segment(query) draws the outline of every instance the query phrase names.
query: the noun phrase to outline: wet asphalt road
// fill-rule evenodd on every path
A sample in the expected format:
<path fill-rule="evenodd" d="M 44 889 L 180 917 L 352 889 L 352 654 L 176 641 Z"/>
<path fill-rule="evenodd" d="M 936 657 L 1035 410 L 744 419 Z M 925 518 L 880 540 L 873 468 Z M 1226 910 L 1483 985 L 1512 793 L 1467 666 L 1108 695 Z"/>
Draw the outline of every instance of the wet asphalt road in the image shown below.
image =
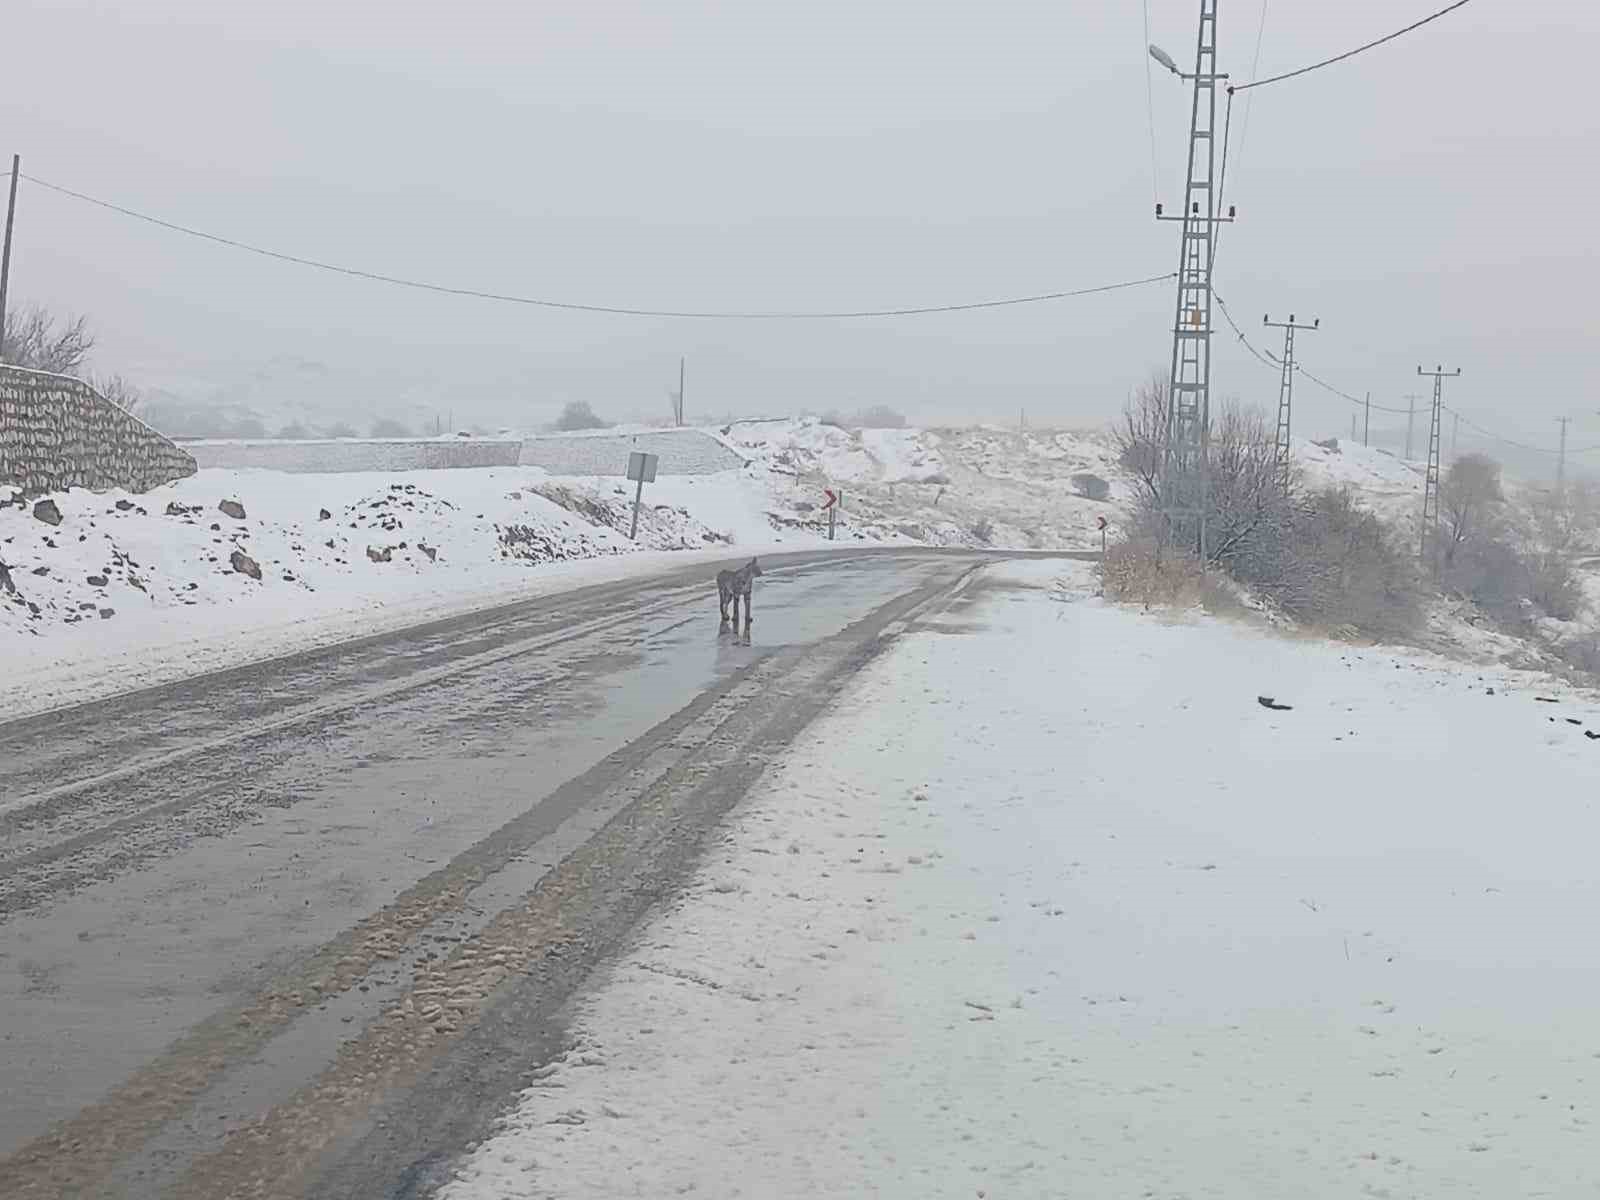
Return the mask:
<path fill-rule="evenodd" d="M 707 567 L 550 597 L 0 726 L 0 1195 L 344 1196 L 421 1194 L 561 1042 L 561 1007 L 592 966 L 691 865 L 702 835 L 827 701 L 826 696 L 910 618 L 951 598 L 983 560 L 973 556 L 913 551 L 790 555 L 766 560 L 750 648 L 720 632 Z"/>

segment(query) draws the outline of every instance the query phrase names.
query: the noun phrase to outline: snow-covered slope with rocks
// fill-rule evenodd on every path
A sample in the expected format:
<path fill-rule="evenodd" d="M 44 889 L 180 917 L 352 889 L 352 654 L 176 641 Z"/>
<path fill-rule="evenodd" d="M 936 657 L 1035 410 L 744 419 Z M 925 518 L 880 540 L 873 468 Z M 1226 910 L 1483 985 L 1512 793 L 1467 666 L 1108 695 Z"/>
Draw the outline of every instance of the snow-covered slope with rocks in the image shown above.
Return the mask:
<path fill-rule="evenodd" d="M 847 536 L 942 545 L 1085 549 L 1098 546 L 1097 516 L 1114 520 L 1133 492 L 1115 464 L 1115 450 L 1107 434 L 1008 430 L 998 428 L 854 430 L 805 418 L 781 422 L 746 422 L 727 427 L 723 432 L 767 474 L 774 504 L 774 522 L 801 527 L 825 528 L 821 508 L 825 488 L 844 493 L 841 515 Z M 1105 482 L 1106 497 L 1097 500 L 1078 493 L 1095 485 L 1074 483 L 1074 477 L 1092 476 Z"/>
<path fill-rule="evenodd" d="M 634 492 L 616 479 L 555 480 L 534 468 L 314 475 L 213 469 L 142 495 L 75 490 L 50 496 L 36 517 L 34 499 L 12 504 L 14 488 L 0 493 L 0 655 L 11 716 L 580 584 L 659 570 L 690 557 L 729 558 L 735 551 L 818 544 L 805 530 L 773 534 L 758 483 L 735 472 L 647 486 L 636 543 L 627 538 Z"/>

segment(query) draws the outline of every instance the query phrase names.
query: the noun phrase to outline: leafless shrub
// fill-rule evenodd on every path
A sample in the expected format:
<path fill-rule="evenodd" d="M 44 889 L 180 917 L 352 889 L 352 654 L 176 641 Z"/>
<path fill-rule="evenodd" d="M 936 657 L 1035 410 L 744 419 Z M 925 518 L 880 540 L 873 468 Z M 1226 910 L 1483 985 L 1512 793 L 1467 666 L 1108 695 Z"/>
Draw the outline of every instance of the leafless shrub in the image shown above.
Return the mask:
<path fill-rule="evenodd" d="M 990 544 L 994 534 L 994 524 L 986 517 L 978 520 L 971 528 L 971 533 L 975 540 L 984 545 Z"/>
<path fill-rule="evenodd" d="M 86 362 L 95 344 L 95 338 L 88 328 L 86 318 L 81 316 L 65 319 L 58 323 L 54 315 L 41 306 L 36 305 L 6 313 L 2 341 L 0 345 L 0 360 L 12 365 L 61 374 L 76 374 Z"/>
<path fill-rule="evenodd" d="M 586 401 L 574 401 L 568 403 L 553 423 L 552 428 L 557 431 L 572 431 L 603 428 L 609 427 L 610 423 L 597 415 Z"/>
<path fill-rule="evenodd" d="M 106 400 L 120 409 L 131 414 L 138 414 L 144 406 L 144 398 L 140 391 L 119 374 L 115 374 L 108 376 L 91 376 L 89 380 L 90 386 Z"/>
<path fill-rule="evenodd" d="M 1330 489 L 1286 500 L 1276 520 L 1262 527 L 1230 564 L 1231 575 L 1295 620 L 1332 630 L 1378 638 L 1401 637 L 1413 631 L 1420 621 L 1422 589 L 1419 574 L 1407 550 L 1395 544 L 1378 518 L 1358 506 L 1349 490 Z"/>
<path fill-rule="evenodd" d="M 1503 498 L 1500 464 L 1486 455 L 1474 453 L 1462 456 L 1452 463 L 1440 481 L 1440 528 L 1442 561 L 1447 568 L 1452 564 L 1462 547 L 1482 535 Z"/>

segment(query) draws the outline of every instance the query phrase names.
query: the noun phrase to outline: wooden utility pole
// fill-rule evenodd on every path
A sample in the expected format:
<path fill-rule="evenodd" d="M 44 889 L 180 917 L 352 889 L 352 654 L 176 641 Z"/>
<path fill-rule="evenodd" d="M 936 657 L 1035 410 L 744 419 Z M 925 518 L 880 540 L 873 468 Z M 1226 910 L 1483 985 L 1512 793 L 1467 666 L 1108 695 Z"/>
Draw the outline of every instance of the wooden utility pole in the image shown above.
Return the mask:
<path fill-rule="evenodd" d="M 682 427 L 684 423 L 686 398 L 685 391 L 685 377 L 686 361 L 685 356 L 680 356 L 680 383 L 678 391 L 676 417 L 678 426 Z"/>
<path fill-rule="evenodd" d="M 1365 394 L 1364 409 L 1363 446 L 1370 446 L 1370 390 Z"/>
<path fill-rule="evenodd" d="M 8 203 L 4 232 L 3 250 L 0 250 L 0 362 L 4 361 L 5 348 L 4 343 L 10 261 L 17 186 L 20 169 L 20 156 L 14 153 L 10 181 Z"/>
<path fill-rule="evenodd" d="M 1560 441 L 1560 448 L 1557 462 L 1556 481 L 1556 491 L 1559 496 L 1564 489 L 1564 475 L 1567 441 L 1567 428 L 1572 418 L 1563 416 L 1556 419 L 1561 426 Z"/>

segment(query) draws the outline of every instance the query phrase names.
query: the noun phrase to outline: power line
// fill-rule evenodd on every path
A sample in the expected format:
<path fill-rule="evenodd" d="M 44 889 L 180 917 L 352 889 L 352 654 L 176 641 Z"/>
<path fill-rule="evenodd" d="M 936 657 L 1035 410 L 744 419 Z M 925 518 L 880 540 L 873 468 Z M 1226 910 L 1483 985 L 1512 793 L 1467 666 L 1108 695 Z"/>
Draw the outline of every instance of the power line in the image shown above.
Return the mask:
<path fill-rule="evenodd" d="M 1456 0 L 1452 4 L 1426 17 L 1376 40 L 1328 59 L 1291 71 L 1264 79 L 1234 86 L 1233 91 L 1240 91 L 1260 87 L 1300 76 L 1347 59 L 1388 42 L 1415 30 L 1465 5 L 1470 0 Z"/>
<path fill-rule="evenodd" d="M 1252 78 L 1257 74 L 1263 41 L 1267 7 L 1267 0 L 1262 0 L 1258 26 L 1258 31 L 1250 73 Z M 1247 97 L 1241 131 L 1241 139 L 1238 150 L 1238 159 L 1242 160 L 1243 153 L 1247 140 L 1253 106 L 1253 97 Z"/>
<path fill-rule="evenodd" d="M 1279 367 L 1278 362 L 1270 356 L 1270 352 L 1264 353 L 1258 350 L 1249 340 L 1243 331 L 1234 320 L 1224 300 L 1213 288 L 1212 294 L 1230 327 L 1232 328 L 1238 339 L 1248 352 L 1264 365 L 1275 370 Z"/>
<path fill-rule="evenodd" d="M 979 310 L 1045 302 L 1092 295 L 1168 281 L 1177 277 L 1173 272 L 1090 287 L 972 302 L 884 309 L 830 311 L 688 311 L 591 304 L 530 297 L 427 282 L 339 265 L 270 249 L 172 222 L 26 174 L 22 176 L 28 182 L 79 200 L 164 229 L 272 259 L 365 280 L 436 293 L 554 309 L 612 315 L 682 319 L 759 320 L 805 320 L 883 318 Z"/>

